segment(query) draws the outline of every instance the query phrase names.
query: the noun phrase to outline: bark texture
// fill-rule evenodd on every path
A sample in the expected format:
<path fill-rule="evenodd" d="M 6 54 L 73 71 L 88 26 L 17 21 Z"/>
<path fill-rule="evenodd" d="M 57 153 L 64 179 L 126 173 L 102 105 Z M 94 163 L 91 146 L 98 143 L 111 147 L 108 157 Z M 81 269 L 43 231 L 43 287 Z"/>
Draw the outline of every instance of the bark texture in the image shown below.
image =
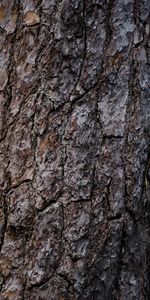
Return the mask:
<path fill-rule="evenodd" d="M 113 300 L 150 299 L 150 226 L 149 222 L 150 206 L 149 180 L 150 138 L 150 92 L 148 85 L 150 72 L 149 33 L 150 29 L 149 18 L 149 0 L 14 0 L 0 0 L 0 189 L 0 300 Z"/>

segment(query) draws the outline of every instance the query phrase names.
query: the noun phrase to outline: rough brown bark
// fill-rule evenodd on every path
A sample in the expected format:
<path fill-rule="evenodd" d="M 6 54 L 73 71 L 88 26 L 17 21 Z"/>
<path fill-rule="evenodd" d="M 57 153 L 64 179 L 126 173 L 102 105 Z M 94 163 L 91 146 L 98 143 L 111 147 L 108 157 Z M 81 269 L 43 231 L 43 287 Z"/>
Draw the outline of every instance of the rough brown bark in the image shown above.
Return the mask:
<path fill-rule="evenodd" d="M 150 105 L 148 83 L 150 71 L 149 66 L 149 0 L 143 0 L 19 0 L 0 0 L 0 30 L 1 34 L 0 75 L 0 204 L 0 300 L 64 300 L 86 299 L 90 300 L 141 299 L 150 299 L 149 224 L 149 181 L 148 181 L 150 133 Z"/>

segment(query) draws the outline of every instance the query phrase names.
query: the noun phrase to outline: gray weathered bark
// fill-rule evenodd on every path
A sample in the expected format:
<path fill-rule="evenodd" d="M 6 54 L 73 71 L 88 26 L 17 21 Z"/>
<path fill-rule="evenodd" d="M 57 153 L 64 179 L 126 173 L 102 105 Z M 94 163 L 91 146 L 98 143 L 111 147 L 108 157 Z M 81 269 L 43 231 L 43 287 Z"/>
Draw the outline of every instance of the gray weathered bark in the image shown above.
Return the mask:
<path fill-rule="evenodd" d="M 0 207 L 0 300 L 38 300 L 87 299 L 91 300 L 136 299 L 150 299 L 149 222 L 149 173 L 150 103 L 148 85 L 150 71 L 149 66 L 149 0 L 143 0 L 26 0 L 0 0 L 0 30 L 1 34 L 0 77 L 0 192 L 1 196 Z"/>

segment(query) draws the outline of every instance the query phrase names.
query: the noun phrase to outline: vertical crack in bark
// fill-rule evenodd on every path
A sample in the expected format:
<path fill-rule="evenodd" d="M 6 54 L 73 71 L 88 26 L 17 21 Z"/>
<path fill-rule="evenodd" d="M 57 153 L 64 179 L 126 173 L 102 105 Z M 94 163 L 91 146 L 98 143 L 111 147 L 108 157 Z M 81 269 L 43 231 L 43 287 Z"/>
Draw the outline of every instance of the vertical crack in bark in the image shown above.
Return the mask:
<path fill-rule="evenodd" d="M 4 94 L 7 100 L 5 105 L 5 109 L 2 118 L 2 126 L 3 130 L 2 132 L 2 136 L 0 140 L 0 143 L 5 140 L 6 137 L 9 129 L 10 127 L 13 123 L 8 125 L 7 122 L 7 113 L 11 103 L 12 99 L 12 90 L 11 75 L 13 71 L 14 65 L 14 48 L 17 41 L 17 35 L 20 25 L 20 15 L 21 7 L 20 0 L 17 7 L 17 12 L 16 27 L 14 32 L 12 35 L 11 43 L 11 47 L 9 51 L 9 61 L 7 71 L 8 69 L 8 80 L 6 85 L 4 89 Z M 7 187 L 5 192 L 4 199 L 4 206 L 5 222 L 3 230 L 2 241 L 0 249 L 0 252 L 3 244 L 4 244 L 5 234 L 7 229 L 8 209 L 7 203 L 6 200 L 6 195 L 10 187 Z M 10 178 L 8 173 L 6 179 L 10 186 Z M 6 169 L 5 168 L 5 173 L 8 167 L 9 167 L 10 161 L 9 159 Z M 6 157 L 7 153 L 5 151 L 5 159 Z"/>
<path fill-rule="evenodd" d="M 84 44 L 83 57 L 82 63 L 80 69 L 79 76 L 75 87 L 73 91 L 73 93 L 76 88 L 80 80 L 82 73 L 86 57 L 87 47 L 87 29 L 86 25 L 87 27 L 86 22 L 86 0 L 82 0 L 83 6 L 83 23 L 84 33 L 83 31 L 84 37 L 83 36 L 84 40 Z"/>
<path fill-rule="evenodd" d="M 36 156 L 37 140 L 38 135 L 37 134 L 35 128 L 35 124 L 36 108 L 36 100 L 35 98 L 34 103 L 35 108 L 34 113 L 32 117 L 32 126 L 31 130 L 32 138 L 32 144 L 34 155 L 34 172 L 32 181 L 33 183 L 36 175 L 36 169 L 37 165 Z M 38 98 L 39 93 L 37 96 Z"/>
<path fill-rule="evenodd" d="M 107 223 L 110 219 L 111 213 L 111 208 L 109 198 L 110 194 L 110 190 L 112 178 L 111 179 L 110 177 L 109 182 L 107 186 L 106 196 L 107 204 Z"/>
<path fill-rule="evenodd" d="M 125 220 L 123 220 L 122 236 L 121 237 L 120 247 L 118 259 L 117 270 L 117 274 L 114 285 L 115 291 L 115 295 L 114 295 L 116 300 L 117 300 L 121 299 L 120 288 L 120 286 L 121 274 L 124 263 L 123 265 L 123 253 L 125 246 L 126 231 L 125 230 Z"/>
<path fill-rule="evenodd" d="M 39 11 L 40 19 L 41 17 L 43 12 L 42 7 L 43 0 L 38 0 L 37 2 L 37 6 Z"/>
<path fill-rule="evenodd" d="M 135 25 L 138 27 L 139 23 L 139 16 L 140 2 L 142 1 L 138 0 L 134 0 L 133 3 L 133 16 Z"/>
<path fill-rule="evenodd" d="M 126 163 L 124 158 L 122 158 L 123 171 L 124 175 L 124 205 L 125 211 L 131 218 L 135 223 L 137 220 L 136 216 L 135 214 L 129 206 L 129 204 L 128 200 L 130 195 L 128 195 L 127 188 L 127 183 L 128 179 L 127 181 L 126 167 Z"/>
<path fill-rule="evenodd" d="M 95 184 L 95 180 L 96 166 L 96 160 L 93 165 L 92 179 L 92 183 L 90 195 L 90 199 L 89 199 L 91 202 L 92 205 L 93 194 L 94 196 Z"/>
<path fill-rule="evenodd" d="M 87 44 L 87 32 L 86 25 L 87 27 L 86 22 L 86 0 L 82 0 L 83 9 L 82 13 L 83 19 L 83 39 L 84 43 L 83 56 L 82 62 L 81 64 L 79 73 L 77 81 L 70 95 L 70 100 L 72 96 L 75 91 L 77 86 L 80 81 L 82 73 L 84 66 L 85 60 L 86 60 Z"/>
<path fill-rule="evenodd" d="M 34 289 L 38 289 L 42 287 L 43 287 L 47 286 L 45 285 L 48 284 L 49 280 L 51 279 L 54 274 L 54 271 L 51 276 L 40 281 L 40 282 L 33 284 L 28 287 L 28 290 L 31 291 Z"/>
<path fill-rule="evenodd" d="M 115 6 L 115 1 L 113 0 L 109 0 L 108 4 L 108 8 L 107 8 L 105 21 L 106 25 L 106 37 L 104 45 L 103 54 L 104 60 L 103 65 L 107 64 L 106 63 L 107 50 L 111 40 L 113 29 L 112 23 L 111 20 L 112 11 L 114 4 Z"/>
<path fill-rule="evenodd" d="M 147 299 L 150 299 L 150 230 L 149 230 L 148 239 L 147 249 L 146 254 L 146 268 L 145 272 L 147 275 L 147 288 L 145 290 L 145 294 L 147 295 Z M 150 216 L 149 214 L 148 219 L 149 229 L 150 229 Z"/>
<path fill-rule="evenodd" d="M 61 203 L 62 215 L 62 224 L 61 233 L 61 237 L 59 249 L 60 249 L 60 253 L 57 266 L 56 267 L 55 273 L 57 269 L 58 269 L 59 265 L 61 262 L 61 261 L 63 254 L 63 249 L 64 251 L 63 246 L 63 238 L 64 224 L 65 220 L 63 219 L 65 218 L 64 215 L 64 208 L 63 203 Z"/>
<path fill-rule="evenodd" d="M 105 41 L 104 43 L 103 52 L 102 59 L 103 57 L 102 64 L 100 74 L 97 75 L 97 78 L 95 83 L 83 92 L 83 94 L 76 96 L 73 98 L 72 103 L 74 103 L 84 97 L 88 92 L 94 88 L 99 84 L 99 85 L 106 82 L 106 76 L 105 72 L 106 72 L 105 68 L 107 56 L 107 49 L 111 40 L 112 30 L 111 19 L 112 9 L 114 5 L 114 1 L 112 0 L 110 0 L 109 3 L 108 8 L 106 12 L 106 20 L 105 18 L 106 26 L 106 32 L 107 32 Z M 76 88 L 76 87 L 80 80 L 83 68 L 86 57 L 87 42 L 86 23 L 86 2 L 87 1 L 83 0 L 83 13 L 84 17 L 85 35 L 84 42 L 85 46 L 84 53 L 83 61 L 81 66 L 79 78 L 77 83 L 70 96 L 72 95 Z"/>
<path fill-rule="evenodd" d="M 22 283 L 22 288 L 23 286 L 22 293 L 22 300 L 26 300 L 26 291 L 28 287 L 27 286 L 27 270 L 26 257 L 28 253 L 28 249 L 29 243 L 31 239 L 33 233 L 35 222 L 35 220 L 36 212 L 35 207 L 33 211 L 32 217 L 27 225 L 28 226 L 24 229 L 23 236 L 23 266 Z M 29 197 L 32 198 L 32 196 L 30 194 L 30 187 L 29 189 Z M 31 185 L 32 187 L 32 182 L 30 179 Z"/>
<path fill-rule="evenodd" d="M 6 199 L 6 192 L 3 196 L 4 201 L 3 204 L 4 219 L 4 223 L 1 234 L 2 234 L 0 248 L 0 253 L 1 251 L 4 243 L 6 231 L 7 229 L 8 213 L 8 205 Z"/>
<path fill-rule="evenodd" d="M 23 277 L 23 287 L 22 296 L 22 300 L 25 300 L 26 299 L 25 295 L 26 291 L 27 279 L 26 268 L 25 264 L 26 252 L 26 239 L 24 235 L 23 251 L 23 264 L 25 273 Z"/>
<path fill-rule="evenodd" d="M 14 65 L 14 48 L 17 41 L 17 35 L 20 25 L 20 17 L 21 5 L 19 0 L 17 8 L 17 12 L 16 27 L 14 33 L 12 35 L 11 45 L 12 45 L 9 51 L 9 56 L 8 71 L 8 80 L 5 88 L 4 89 L 4 94 L 5 94 L 7 99 L 8 99 L 5 106 L 5 111 L 4 118 L 5 116 L 4 124 L 6 127 L 6 128 L 3 132 L 3 138 L 2 136 L 3 140 L 5 136 L 7 132 L 7 128 L 6 123 L 7 125 L 6 119 L 7 111 L 10 106 L 12 99 L 12 90 L 11 75 L 13 71 Z M 5 132 L 6 130 L 6 133 Z"/>
<path fill-rule="evenodd" d="M 65 184 L 65 167 L 67 160 L 67 145 L 64 141 L 64 158 L 62 162 L 62 175 L 63 187 Z M 66 129 L 67 124 L 65 127 Z"/>
<path fill-rule="evenodd" d="M 127 179 L 126 160 L 125 156 L 127 156 L 128 155 L 127 150 L 129 145 L 128 140 L 128 136 L 129 134 L 133 134 L 132 131 L 132 121 L 136 112 L 137 108 L 141 105 L 140 100 L 141 95 L 139 87 L 138 68 L 138 62 L 139 61 L 135 60 L 134 54 L 135 56 L 134 49 L 134 40 L 132 40 L 132 41 L 129 53 L 129 61 L 130 65 L 129 74 L 128 87 L 129 95 L 129 99 L 127 103 L 127 107 L 125 119 L 126 127 L 126 134 L 124 146 L 123 157 L 124 178 L 125 182 L 125 209 L 126 211 L 135 222 L 138 218 L 134 212 L 130 207 L 131 203 L 130 199 L 131 195 L 128 194 L 127 189 Z M 135 16 L 135 9 L 133 6 L 133 16 L 135 24 L 137 23 L 137 12 Z"/>
<path fill-rule="evenodd" d="M 145 200 L 146 200 L 144 204 L 146 210 L 147 207 L 148 209 L 149 202 L 149 198 L 147 192 L 147 191 L 149 184 L 148 174 L 150 167 L 150 151 L 149 147 L 150 147 L 148 144 L 146 163 L 145 161 L 145 167 L 142 178 L 141 192 L 140 195 L 140 200 L 141 202 L 145 194 Z"/>

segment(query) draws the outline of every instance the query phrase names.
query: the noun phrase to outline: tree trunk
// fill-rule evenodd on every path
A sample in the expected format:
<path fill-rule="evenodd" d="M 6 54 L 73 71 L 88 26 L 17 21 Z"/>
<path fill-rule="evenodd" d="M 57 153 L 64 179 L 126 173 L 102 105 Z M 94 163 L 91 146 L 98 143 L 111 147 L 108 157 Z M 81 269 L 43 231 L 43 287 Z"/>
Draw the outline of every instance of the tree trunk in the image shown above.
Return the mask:
<path fill-rule="evenodd" d="M 0 207 L 0 300 L 81 300 L 150 299 L 150 277 L 149 212 L 150 190 L 149 186 L 150 144 L 150 103 L 148 85 L 150 72 L 149 63 L 149 25 L 148 20 L 150 1 L 146 0 L 68 0 L 0 0 L 1 59 L 0 90 L 0 189 L 1 196 Z"/>

